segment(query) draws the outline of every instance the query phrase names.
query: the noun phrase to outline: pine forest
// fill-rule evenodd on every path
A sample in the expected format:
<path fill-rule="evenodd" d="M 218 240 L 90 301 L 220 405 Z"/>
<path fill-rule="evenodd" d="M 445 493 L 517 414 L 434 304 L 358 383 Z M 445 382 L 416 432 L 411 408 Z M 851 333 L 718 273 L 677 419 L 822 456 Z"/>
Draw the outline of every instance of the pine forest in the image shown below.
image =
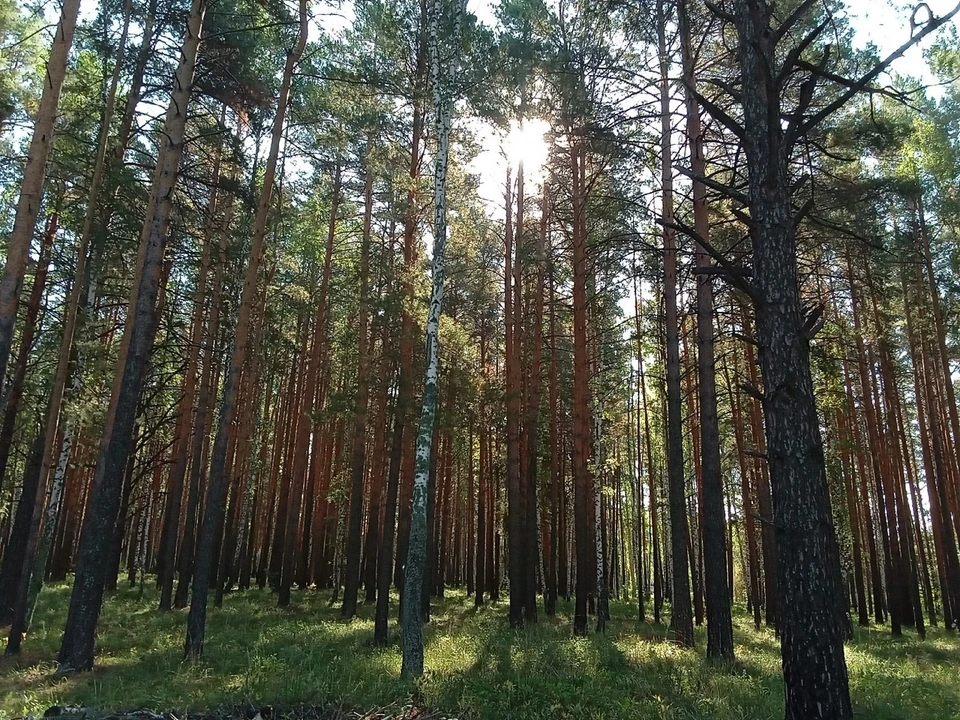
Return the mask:
<path fill-rule="evenodd" d="M 960 45 L 954 0 L 902 4 L 838 0 L 0 0 L 0 626 L 7 639 L 0 667 L 0 716 L 14 718 L 392 720 L 624 718 L 960 720 Z"/>

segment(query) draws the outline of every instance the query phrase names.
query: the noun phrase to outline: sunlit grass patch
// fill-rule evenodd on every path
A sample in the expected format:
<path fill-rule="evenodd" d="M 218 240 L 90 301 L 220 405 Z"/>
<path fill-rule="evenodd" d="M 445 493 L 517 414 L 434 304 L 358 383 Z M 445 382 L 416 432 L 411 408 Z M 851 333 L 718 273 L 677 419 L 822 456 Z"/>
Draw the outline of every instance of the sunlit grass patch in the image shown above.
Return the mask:
<path fill-rule="evenodd" d="M 0 661 L 0 718 L 39 713 L 52 704 L 76 704 L 107 710 L 146 708 L 183 712 L 246 703 L 278 706 L 311 703 L 360 708 L 395 707 L 414 701 L 461 720 L 635 718 L 726 720 L 774 720 L 783 716 L 783 702 L 778 639 L 770 629 L 754 630 L 750 619 L 740 613 L 735 619 L 736 663 L 706 662 L 704 629 L 697 628 L 697 650 L 687 650 L 665 641 L 667 626 L 636 621 L 633 603 L 613 602 L 606 634 L 572 637 L 570 603 L 560 602 L 557 615 L 520 631 L 509 629 L 504 603 L 475 610 L 472 599 L 455 590 L 434 604 L 431 621 L 425 628 L 426 673 L 416 684 L 400 679 L 399 631 L 391 617 L 391 647 L 373 646 L 373 607 L 361 606 L 358 618 L 344 622 L 326 592 L 296 591 L 291 608 L 278 609 L 274 595 L 261 589 L 227 595 L 222 609 L 210 608 L 204 661 L 182 662 L 185 612 L 158 612 L 156 592 L 121 589 L 106 599 L 98 639 L 98 666 L 94 672 L 53 681 L 51 677 L 69 597 L 69 586 L 46 588 L 22 657 Z M 956 682 L 960 640 L 934 628 L 925 642 L 910 636 L 895 640 L 881 628 L 858 631 L 847 651 L 852 695 L 859 718 L 960 720 L 960 683 Z"/>

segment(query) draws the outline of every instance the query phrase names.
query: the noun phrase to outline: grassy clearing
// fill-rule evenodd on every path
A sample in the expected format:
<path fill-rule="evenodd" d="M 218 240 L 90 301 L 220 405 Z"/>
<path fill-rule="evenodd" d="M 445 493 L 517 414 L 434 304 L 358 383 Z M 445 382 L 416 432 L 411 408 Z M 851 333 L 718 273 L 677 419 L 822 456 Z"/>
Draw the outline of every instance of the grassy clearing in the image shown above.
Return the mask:
<path fill-rule="evenodd" d="M 68 585 L 46 588 L 22 657 L 0 661 L 0 718 L 11 718 L 42 711 L 53 704 L 79 704 L 105 710 L 140 708 L 181 712 L 249 701 L 256 704 L 331 703 L 363 708 L 391 705 L 419 694 L 425 706 L 464 720 L 639 718 L 665 719 L 780 720 L 783 710 L 778 643 L 772 632 L 754 630 L 745 614 L 735 619 L 738 662 L 731 666 L 704 661 L 705 636 L 698 628 L 698 651 L 681 650 L 663 641 L 665 627 L 636 623 L 629 603 L 612 603 L 613 619 L 605 636 L 571 637 L 568 605 L 561 603 L 559 617 L 518 633 L 507 628 L 504 606 L 474 611 L 471 601 L 460 592 L 435 605 L 434 618 L 426 630 L 426 673 L 418 689 L 399 679 L 400 650 L 373 648 L 373 607 L 363 607 L 358 620 L 342 622 L 327 593 L 295 592 L 293 607 L 279 611 L 270 592 L 252 591 L 226 597 L 223 610 L 210 609 L 205 661 L 196 665 L 181 662 L 185 614 L 158 612 L 156 593 L 121 590 L 107 599 L 101 621 L 97 670 L 59 681 L 50 680 L 69 597 Z M 895 641 L 883 630 L 861 630 L 846 651 L 857 717 L 873 720 L 960 720 L 960 639 L 935 628 L 923 644 L 911 636 Z"/>

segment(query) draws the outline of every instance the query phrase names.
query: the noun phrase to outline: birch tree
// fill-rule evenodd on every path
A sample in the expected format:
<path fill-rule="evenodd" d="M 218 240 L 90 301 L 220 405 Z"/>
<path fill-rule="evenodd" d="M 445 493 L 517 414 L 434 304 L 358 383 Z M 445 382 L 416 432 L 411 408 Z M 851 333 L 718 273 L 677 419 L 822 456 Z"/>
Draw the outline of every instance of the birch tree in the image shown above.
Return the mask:
<path fill-rule="evenodd" d="M 444 267 L 447 227 L 446 187 L 452 117 L 451 77 L 455 74 L 459 60 L 462 16 L 465 11 L 465 0 L 456 0 L 453 22 L 452 53 L 442 62 L 440 40 L 442 17 L 442 0 L 432 0 L 429 8 L 428 47 L 433 106 L 437 135 L 437 150 L 434 162 L 434 238 L 432 284 L 425 337 L 427 362 L 417 444 L 409 546 L 404 580 L 403 613 L 402 675 L 416 678 L 423 674 L 423 648 L 421 598 L 427 547 L 427 497 L 437 400 L 437 387 L 439 371 L 438 330 L 444 292 Z"/>

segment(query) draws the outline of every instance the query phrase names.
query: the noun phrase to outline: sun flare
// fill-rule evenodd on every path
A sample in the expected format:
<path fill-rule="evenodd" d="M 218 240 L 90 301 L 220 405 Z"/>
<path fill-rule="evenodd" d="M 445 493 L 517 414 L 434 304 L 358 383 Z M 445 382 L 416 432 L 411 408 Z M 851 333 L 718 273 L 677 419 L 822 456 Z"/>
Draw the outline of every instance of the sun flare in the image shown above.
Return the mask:
<path fill-rule="evenodd" d="M 534 118 L 519 122 L 513 122 L 505 140 L 504 147 L 508 160 L 511 165 L 515 167 L 522 163 L 526 174 L 539 175 L 548 158 L 549 152 L 549 145 L 546 139 L 546 135 L 551 127 L 544 119 Z"/>

